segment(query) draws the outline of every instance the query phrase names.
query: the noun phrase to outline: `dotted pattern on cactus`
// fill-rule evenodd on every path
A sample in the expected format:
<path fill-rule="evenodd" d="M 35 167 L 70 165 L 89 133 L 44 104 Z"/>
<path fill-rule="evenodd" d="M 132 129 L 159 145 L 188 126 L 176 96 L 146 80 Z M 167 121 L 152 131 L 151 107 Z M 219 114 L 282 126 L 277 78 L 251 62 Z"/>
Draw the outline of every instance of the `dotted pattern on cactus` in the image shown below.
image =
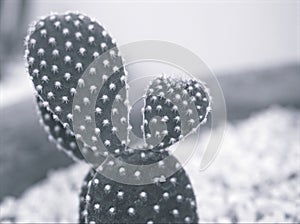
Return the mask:
<path fill-rule="evenodd" d="M 64 15 L 59 15 L 55 14 L 41 19 L 36 23 L 32 25 L 26 38 L 26 50 L 25 55 L 28 67 L 28 71 L 34 84 L 38 97 L 47 111 L 39 107 L 45 117 L 51 116 L 48 120 L 49 128 L 60 126 L 68 131 L 68 135 L 74 135 L 72 128 L 72 104 L 77 86 L 84 86 L 85 84 L 81 77 L 86 68 L 98 57 L 108 50 L 116 46 L 114 39 L 111 38 L 105 29 L 94 20 L 88 17 L 78 13 L 67 13 Z M 113 74 L 109 77 L 104 75 L 102 77 L 105 82 L 108 79 L 120 81 L 116 84 L 111 83 L 108 87 L 116 92 L 125 86 L 126 77 L 124 68 L 116 69 L 116 65 L 122 65 L 122 58 L 114 51 L 109 51 L 109 57 L 102 61 L 107 67 L 108 71 L 113 70 Z M 50 132 L 60 146 L 64 140 L 64 149 L 74 153 L 75 157 L 82 159 L 74 144 L 73 137 L 68 138 L 54 134 L 56 130 L 50 130 Z M 122 119 L 120 122 L 124 123 L 124 130 L 119 131 L 127 137 L 127 120 Z M 116 97 L 125 100 L 127 99 L 127 91 L 121 91 Z M 124 109 L 118 114 L 123 118 L 127 117 L 127 105 L 124 105 Z M 103 94 L 99 99 L 98 104 L 109 99 L 110 95 Z M 105 114 L 101 105 L 96 107 L 95 112 L 98 115 Z M 89 87 L 92 95 L 97 87 L 96 84 Z M 84 104 L 89 102 L 89 96 L 86 96 Z M 91 76 L 97 71 L 90 69 Z M 96 128 L 95 133 L 99 134 L 100 130 Z M 86 121 L 89 122 L 90 117 L 86 117 Z M 76 109 L 80 111 L 79 105 Z"/>
<path fill-rule="evenodd" d="M 200 124 L 206 121 L 207 114 L 210 110 L 209 96 L 207 88 L 200 82 L 193 80 L 181 80 L 169 78 L 163 76 L 154 80 L 147 90 L 146 97 L 146 102 L 144 110 L 144 131 L 148 147 L 154 150 L 159 150 L 164 149 L 175 143 L 192 131 L 195 131 Z M 154 131 L 150 131 L 152 127 Z"/>
<path fill-rule="evenodd" d="M 44 129 L 48 135 L 48 139 L 51 141 L 56 143 L 56 147 L 60 150 L 64 150 L 67 154 L 75 160 L 78 159 L 84 159 L 82 154 L 78 146 L 81 142 L 81 147 L 83 147 L 83 143 L 82 142 L 77 140 L 77 143 L 75 137 L 75 136 L 58 121 L 53 118 L 53 113 L 52 113 L 48 110 L 46 108 L 43 104 L 43 103 L 39 97 L 36 97 L 37 103 L 37 111 L 40 116 L 40 122 Z"/>
<path fill-rule="evenodd" d="M 98 158 L 99 154 L 98 148 L 93 144 L 101 139 L 105 152 L 115 156 L 111 159 L 99 164 L 103 174 L 99 173 L 92 169 L 85 178 L 80 196 L 80 223 L 194 223 L 198 222 L 195 199 L 191 184 L 186 173 L 177 160 L 166 149 L 186 136 L 204 122 L 210 109 L 210 99 L 206 87 L 200 82 L 193 80 L 181 80 L 163 77 L 156 78 L 148 87 L 145 99 L 143 128 L 146 146 L 143 151 L 127 147 L 129 126 L 126 72 L 115 42 L 101 25 L 94 20 L 79 13 L 67 13 L 62 15 L 55 14 L 42 18 L 30 28 L 26 41 L 26 51 L 25 55 L 28 67 L 28 71 L 36 89 L 37 106 L 41 122 L 50 139 L 56 143 L 58 149 L 62 149 L 75 159 L 83 159 L 83 155 Z M 144 165 L 155 164 L 152 170 L 147 173 L 135 166 L 133 171 L 126 167 L 125 163 L 136 165 Z M 73 124 L 74 113 L 82 114 L 81 124 L 78 132 L 74 133 Z M 95 117 L 96 127 L 89 141 L 83 138 L 84 133 L 90 126 Z M 95 78 L 99 71 L 92 63 L 100 58 L 106 71 L 100 74 L 100 79 Z M 124 183 L 131 178 L 141 182 L 150 179 L 152 184 L 130 185 Z M 95 111 L 91 114 L 86 113 L 86 108 L 96 96 L 96 102 Z M 80 99 L 80 103 L 76 103 L 75 95 L 87 87 L 88 91 Z M 104 177 L 104 173 L 117 178 L 120 182 Z M 166 175 L 169 170 L 178 170 L 170 176 Z M 83 74 L 88 74 L 88 79 L 83 79 Z M 161 161 L 166 158 L 170 160 Z"/>
<path fill-rule="evenodd" d="M 196 202 L 190 181 L 184 170 L 181 168 L 176 173 L 162 181 L 157 181 L 156 183 L 145 185 L 130 185 L 119 183 L 105 177 L 97 172 L 88 182 L 89 189 L 85 197 L 86 204 L 85 209 L 80 210 L 81 218 L 86 223 L 198 223 L 198 217 L 196 211 Z M 179 164 L 173 156 L 171 162 L 162 166 L 162 170 L 170 169 L 173 166 Z M 87 192 L 84 188 L 82 195 Z"/>
<path fill-rule="evenodd" d="M 96 172 L 94 169 L 91 169 L 84 179 L 81 188 L 81 192 L 79 196 L 79 201 L 80 199 L 79 206 L 79 223 L 84 223 L 87 215 L 86 208 L 86 200 L 88 192 L 89 187 L 91 183 L 90 181 L 94 176 Z"/>

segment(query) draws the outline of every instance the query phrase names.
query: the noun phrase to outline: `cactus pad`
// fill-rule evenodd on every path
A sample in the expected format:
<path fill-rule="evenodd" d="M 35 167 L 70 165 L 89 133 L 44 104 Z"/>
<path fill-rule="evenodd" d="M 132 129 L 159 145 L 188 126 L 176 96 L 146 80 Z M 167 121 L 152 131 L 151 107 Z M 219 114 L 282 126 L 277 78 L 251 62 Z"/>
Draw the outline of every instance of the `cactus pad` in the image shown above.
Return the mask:
<path fill-rule="evenodd" d="M 97 172 L 88 182 L 89 189 L 85 197 L 86 208 L 80 212 L 81 216 L 81 221 L 84 220 L 84 223 L 197 223 L 198 219 L 195 198 L 190 181 L 184 170 L 181 167 L 178 171 L 163 181 L 145 185 L 130 185 L 119 183 L 105 177 Z M 164 169 L 170 168 L 169 164 L 165 164 Z"/>

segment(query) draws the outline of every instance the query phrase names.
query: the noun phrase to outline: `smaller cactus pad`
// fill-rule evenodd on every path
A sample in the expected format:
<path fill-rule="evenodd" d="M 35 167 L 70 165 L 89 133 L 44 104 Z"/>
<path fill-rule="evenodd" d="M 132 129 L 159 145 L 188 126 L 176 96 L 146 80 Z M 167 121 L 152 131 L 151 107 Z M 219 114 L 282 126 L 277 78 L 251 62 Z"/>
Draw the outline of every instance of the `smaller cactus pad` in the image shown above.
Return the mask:
<path fill-rule="evenodd" d="M 187 135 L 192 131 L 196 131 L 200 124 L 204 123 L 210 110 L 210 97 L 206 88 L 203 84 L 195 80 L 181 80 L 169 78 L 162 76 L 153 81 L 148 88 L 146 95 L 146 99 L 144 111 L 144 130 L 146 141 L 150 149 L 157 150 L 165 149 L 178 141 Z"/>

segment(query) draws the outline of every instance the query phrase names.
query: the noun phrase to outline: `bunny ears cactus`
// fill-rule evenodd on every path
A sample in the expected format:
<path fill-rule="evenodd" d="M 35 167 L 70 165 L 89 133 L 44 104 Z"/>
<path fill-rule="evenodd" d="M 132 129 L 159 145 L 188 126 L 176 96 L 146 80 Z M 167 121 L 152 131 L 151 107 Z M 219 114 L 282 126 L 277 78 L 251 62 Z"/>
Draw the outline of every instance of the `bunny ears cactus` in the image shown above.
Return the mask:
<path fill-rule="evenodd" d="M 75 159 L 81 160 L 90 155 L 96 160 L 102 156 L 112 155 L 121 161 L 132 164 L 141 165 L 157 163 L 157 167 L 163 171 L 176 167 L 178 171 L 170 176 L 156 180 L 151 184 L 129 185 L 115 181 L 104 176 L 92 169 L 85 179 L 80 196 L 80 223 L 93 223 L 112 222 L 119 223 L 130 222 L 147 223 L 199 222 L 196 210 L 195 197 L 188 177 L 178 161 L 167 151 L 168 147 L 180 140 L 204 122 L 210 110 L 210 99 L 206 87 L 197 80 L 180 80 L 164 77 L 158 77 L 149 85 L 145 97 L 143 113 L 144 117 L 143 128 L 146 150 L 137 150 L 128 148 L 129 112 L 129 102 L 127 96 L 127 74 L 115 41 L 102 26 L 94 20 L 82 14 L 69 12 L 61 15 L 55 14 L 42 18 L 31 26 L 25 41 L 26 48 L 25 55 L 28 72 L 33 82 L 36 92 L 37 106 L 45 131 L 49 134 L 49 139 L 55 142 L 58 148 L 63 150 Z M 130 174 L 121 164 L 110 161 L 98 164 L 102 169 L 125 178 L 131 175 L 138 180 L 150 174 L 142 173 L 138 168 Z M 83 137 L 94 119 L 96 124 L 88 141 Z M 94 99 L 95 107 L 92 114 L 87 113 L 85 109 Z M 74 126 L 74 118 L 77 114 L 81 118 L 80 125 Z M 102 68 L 98 68 L 94 61 L 100 61 Z M 167 157 L 171 157 L 168 162 L 161 161 Z M 96 142 L 102 142 L 100 149 Z M 82 96 L 77 102 L 78 95 Z"/>

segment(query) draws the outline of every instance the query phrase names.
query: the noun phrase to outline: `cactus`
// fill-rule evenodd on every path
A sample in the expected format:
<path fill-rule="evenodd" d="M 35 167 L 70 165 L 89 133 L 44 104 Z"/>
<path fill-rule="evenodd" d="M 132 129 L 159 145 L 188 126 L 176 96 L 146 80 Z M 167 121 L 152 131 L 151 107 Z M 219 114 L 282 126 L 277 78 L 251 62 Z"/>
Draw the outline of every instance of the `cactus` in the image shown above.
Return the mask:
<path fill-rule="evenodd" d="M 113 157 L 100 163 L 98 169 L 104 172 L 97 172 L 92 168 L 85 178 L 80 195 L 80 212 L 79 219 L 80 223 L 105 223 L 109 222 L 120 223 L 193 223 L 198 222 L 194 193 L 188 177 L 181 165 L 173 156 L 169 154 L 168 147 L 182 139 L 204 122 L 210 110 L 210 100 L 208 92 L 204 85 L 195 80 L 181 80 L 163 77 L 156 78 L 149 86 L 146 93 L 143 112 L 144 120 L 143 130 L 146 144 L 144 150 L 131 149 L 127 145 L 128 141 L 128 109 L 126 72 L 115 42 L 101 25 L 94 20 L 79 13 L 68 13 L 61 15 L 55 14 L 42 18 L 32 25 L 26 38 L 26 50 L 25 54 L 28 71 L 36 89 L 37 109 L 40 116 L 40 121 L 51 140 L 55 142 L 58 148 L 63 150 L 75 159 L 83 159 L 82 151 L 96 155 L 98 148 L 81 136 L 85 129 L 89 127 L 91 116 L 81 112 L 81 106 L 76 104 L 74 99 L 78 88 L 89 87 L 90 92 L 82 98 L 84 105 L 90 102 L 96 89 L 102 86 L 96 100 L 95 115 L 96 129 L 94 138 L 103 142 L 104 151 L 110 152 Z M 98 72 L 92 63 L 105 52 L 109 52 L 102 61 L 107 72 L 101 75 L 101 80 L 95 80 L 91 77 Z M 86 120 L 82 119 L 81 133 L 75 133 L 73 126 L 73 116 L 75 112 L 84 114 Z M 132 185 L 126 184 L 130 178 L 141 183 L 151 180 L 151 184 L 142 184 Z M 154 168 L 149 172 L 143 172 L 140 166 L 154 164 Z M 113 124 L 111 115 L 115 113 L 119 124 L 117 130 Z M 127 169 L 124 163 L 134 164 L 134 170 Z M 120 181 L 108 178 L 105 174 L 112 175 Z M 85 73 L 90 75 L 88 80 L 82 78 Z M 167 176 L 169 171 L 174 169 L 178 171 Z M 118 109 L 114 107 L 114 102 L 118 103 Z"/>
<path fill-rule="evenodd" d="M 196 212 L 195 197 L 188 177 L 179 163 L 174 157 L 170 156 L 166 149 L 171 145 L 184 137 L 192 130 L 196 130 L 197 126 L 206 120 L 206 116 L 210 110 L 209 96 L 208 91 L 203 84 L 192 80 L 187 81 L 183 80 L 177 80 L 164 77 L 159 77 L 152 82 L 149 86 L 146 94 L 144 110 L 144 131 L 148 145 L 147 151 L 133 150 L 121 159 L 132 164 L 143 165 L 157 163 L 160 169 L 160 176 L 164 177 L 164 171 L 176 167 L 178 171 L 165 179 L 157 179 L 156 183 L 145 185 L 128 185 L 111 180 L 98 173 L 94 177 L 89 179 L 87 191 L 85 185 L 82 190 L 82 194 L 86 195 L 85 199 L 86 205 L 80 209 L 81 219 L 86 223 L 101 223 L 105 222 L 124 223 L 198 223 L 198 217 Z M 113 162 L 111 166 L 109 163 L 102 165 L 110 173 L 115 173 L 121 179 L 126 171 L 122 164 Z M 132 174 L 141 181 L 152 175 L 148 173 L 143 173 L 137 168 L 134 172 L 128 171 L 125 178 L 129 179 Z M 163 136 L 155 135 L 151 142 L 151 129 Z M 166 162 L 162 160 L 168 156 L 172 158 Z M 193 123 L 188 121 L 192 119 L 196 120 Z M 178 94 L 180 94 L 181 99 L 177 99 Z M 165 129 L 169 132 L 164 134 Z M 160 121 L 157 117 L 161 117 Z M 155 123 L 152 119 L 156 119 Z"/>
<path fill-rule="evenodd" d="M 105 177 L 99 173 L 89 180 L 88 184 L 89 188 L 85 198 L 86 204 L 83 210 L 81 210 L 81 221 L 84 220 L 84 223 L 198 223 L 198 217 L 196 211 L 196 203 L 191 184 L 184 170 L 181 167 L 176 173 L 166 178 L 163 182 L 159 181 L 155 183 L 146 185 L 129 185 L 117 182 Z M 171 162 L 162 166 L 161 170 L 168 169 L 175 164 L 180 165 L 173 156 Z M 119 166 L 116 165 L 113 169 L 119 170 Z"/>
<path fill-rule="evenodd" d="M 174 79 L 163 76 L 155 79 L 149 86 L 146 95 L 146 99 L 144 111 L 144 132 L 148 148 L 155 150 L 162 150 L 167 148 L 189 134 L 189 132 L 196 130 L 200 124 L 205 122 L 210 109 L 210 97 L 207 88 L 201 83 L 195 80 L 182 80 Z M 151 132 L 150 126 L 155 131 Z M 162 119 L 156 119 L 157 116 Z"/>
<path fill-rule="evenodd" d="M 103 27 L 94 20 L 79 13 L 67 13 L 63 15 L 53 14 L 47 17 L 43 17 L 37 22 L 32 24 L 28 32 L 25 42 L 26 48 L 25 55 L 28 71 L 36 89 L 36 94 L 39 104 L 39 108 L 43 121 L 47 126 L 48 131 L 51 135 L 50 138 L 56 141 L 58 147 L 64 149 L 75 158 L 82 159 L 82 156 L 76 145 L 75 136 L 72 127 L 72 104 L 76 90 L 77 85 L 84 85 L 83 80 L 81 78 L 84 71 L 94 60 L 106 51 L 115 47 L 115 42 Z M 111 51 L 106 61 L 113 65 L 122 64 L 122 60 L 117 52 Z M 121 68 L 112 74 L 112 76 L 124 80 L 126 76 L 124 68 Z M 127 92 L 123 90 L 120 94 L 122 98 L 127 99 Z M 125 86 L 125 82 L 119 82 L 118 90 Z M 123 112 L 125 117 L 127 116 L 127 107 L 125 104 Z M 115 66 L 108 66 L 107 71 L 115 69 Z M 97 107 L 96 112 L 100 114 L 101 110 Z M 91 86 L 91 88 L 96 88 L 96 86 Z M 62 131 L 57 132 L 58 128 Z M 91 69 L 91 73 L 95 72 Z"/>

